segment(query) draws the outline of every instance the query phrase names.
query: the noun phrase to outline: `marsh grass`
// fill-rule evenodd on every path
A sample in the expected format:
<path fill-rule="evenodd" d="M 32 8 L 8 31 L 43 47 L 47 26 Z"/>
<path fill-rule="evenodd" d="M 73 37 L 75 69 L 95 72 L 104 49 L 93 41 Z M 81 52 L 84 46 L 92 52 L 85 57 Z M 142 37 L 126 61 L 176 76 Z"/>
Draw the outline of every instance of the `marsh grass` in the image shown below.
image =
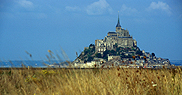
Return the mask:
<path fill-rule="evenodd" d="M 134 95 L 132 94 L 141 95 L 157 95 L 155 94 L 164 95 L 182 95 L 182 73 L 180 68 L 174 69 L 161 69 L 157 70 L 147 69 L 124 69 L 117 67 L 119 68 L 103 69 L 48 69 L 42 70 L 44 69 L 37 70 L 31 69 L 22 69 L 0 70 L 0 94 L 3 95 L 94 95 L 92 94 L 101 95 L 101 94 L 108 95 Z"/>

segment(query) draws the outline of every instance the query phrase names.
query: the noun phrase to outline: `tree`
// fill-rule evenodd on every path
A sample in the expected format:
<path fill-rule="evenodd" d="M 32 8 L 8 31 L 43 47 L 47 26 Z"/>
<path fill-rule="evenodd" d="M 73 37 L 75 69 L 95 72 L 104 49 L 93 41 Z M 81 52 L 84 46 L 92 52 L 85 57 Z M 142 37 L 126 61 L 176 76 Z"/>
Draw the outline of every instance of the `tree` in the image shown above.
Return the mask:
<path fill-rule="evenodd" d="M 111 55 L 116 55 L 116 51 L 112 50 L 110 52 Z"/>
<path fill-rule="evenodd" d="M 103 52 L 103 59 L 107 59 L 106 60 L 108 59 L 108 55 L 110 51 L 108 50 L 107 50 Z"/>
<path fill-rule="evenodd" d="M 90 44 L 89 46 L 90 52 L 95 52 L 95 45 L 94 44 Z"/>
<path fill-rule="evenodd" d="M 91 62 L 93 59 L 93 57 L 89 56 L 87 60 L 89 62 Z"/>
<path fill-rule="evenodd" d="M 118 44 L 116 42 L 115 45 L 112 46 L 115 48 L 119 47 L 118 46 Z"/>
<path fill-rule="evenodd" d="M 129 55 L 125 57 L 127 58 L 132 58 L 132 55 L 128 54 Z"/>
<path fill-rule="evenodd" d="M 155 55 L 155 53 L 152 53 L 152 57 L 156 56 Z"/>
<path fill-rule="evenodd" d="M 136 54 L 141 55 L 143 55 L 142 51 L 138 50 L 137 49 Z"/>
<path fill-rule="evenodd" d="M 89 47 L 89 48 L 96 45 L 93 44 L 90 44 Z"/>
<path fill-rule="evenodd" d="M 96 53 L 95 56 L 98 58 L 102 58 L 101 54 L 100 53 Z"/>
<path fill-rule="evenodd" d="M 120 58 L 125 58 L 126 57 L 124 53 L 123 52 L 120 56 L 122 57 Z"/>
<path fill-rule="evenodd" d="M 89 53 L 89 49 L 85 49 L 84 51 L 84 55 L 88 55 L 86 54 Z"/>
<path fill-rule="evenodd" d="M 119 46 L 118 48 L 117 46 L 116 51 L 119 52 L 120 50 Z"/>
<path fill-rule="evenodd" d="M 103 57 L 107 56 L 108 53 L 109 55 L 109 50 L 107 50 L 103 52 Z"/>

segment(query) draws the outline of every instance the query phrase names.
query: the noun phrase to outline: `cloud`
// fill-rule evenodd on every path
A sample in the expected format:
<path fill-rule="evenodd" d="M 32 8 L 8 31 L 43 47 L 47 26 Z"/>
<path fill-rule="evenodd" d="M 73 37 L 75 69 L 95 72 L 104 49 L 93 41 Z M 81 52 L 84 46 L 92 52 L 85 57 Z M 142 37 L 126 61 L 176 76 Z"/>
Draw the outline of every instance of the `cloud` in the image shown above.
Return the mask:
<path fill-rule="evenodd" d="M 151 3 L 147 10 L 150 10 L 148 11 L 153 10 L 160 10 L 164 11 L 169 14 L 171 14 L 171 9 L 168 4 L 158 1 L 158 3 L 154 2 Z"/>
<path fill-rule="evenodd" d="M 120 13 L 123 15 L 132 15 L 138 13 L 138 12 L 139 11 L 134 8 L 127 7 L 124 3 L 121 8 Z"/>
<path fill-rule="evenodd" d="M 86 10 L 87 14 L 92 15 L 100 15 L 106 13 L 112 13 L 112 9 L 108 3 L 107 4 L 106 0 L 100 0 L 98 1 L 93 3 L 87 6 Z"/>
<path fill-rule="evenodd" d="M 24 0 L 21 0 L 17 1 L 18 3 L 19 4 L 23 7 L 26 8 L 33 8 L 33 3 L 30 1 Z"/>
<path fill-rule="evenodd" d="M 69 11 L 80 11 L 81 9 L 80 8 L 76 6 L 72 7 L 70 6 L 66 6 L 65 9 Z"/>

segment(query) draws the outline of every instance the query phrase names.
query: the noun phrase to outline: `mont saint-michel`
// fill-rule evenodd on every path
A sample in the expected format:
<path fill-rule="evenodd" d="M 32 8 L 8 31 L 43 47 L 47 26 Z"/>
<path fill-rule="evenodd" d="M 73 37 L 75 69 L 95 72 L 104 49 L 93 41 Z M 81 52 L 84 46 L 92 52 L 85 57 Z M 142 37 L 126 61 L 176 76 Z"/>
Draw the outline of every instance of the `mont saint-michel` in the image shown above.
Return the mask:
<path fill-rule="evenodd" d="M 116 25 L 116 29 L 117 30 L 108 32 L 106 36 L 102 39 L 96 39 L 95 42 L 95 46 L 94 44 L 90 44 L 89 47 L 85 47 L 83 52 L 73 61 L 74 66 L 83 67 L 91 67 L 95 66 L 102 67 L 116 66 L 131 67 L 140 67 L 149 68 L 158 67 L 169 66 L 171 65 L 169 60 L 168 59 L 158 58 L 155 55 L 155 53 L 150 53 L 140 49 L 137 45 L 137 41 L 132 37 L 127 29 L 122 28 L 121 24 L 120 23 L 119 14 L 118 16 L 118 20 Z"/>

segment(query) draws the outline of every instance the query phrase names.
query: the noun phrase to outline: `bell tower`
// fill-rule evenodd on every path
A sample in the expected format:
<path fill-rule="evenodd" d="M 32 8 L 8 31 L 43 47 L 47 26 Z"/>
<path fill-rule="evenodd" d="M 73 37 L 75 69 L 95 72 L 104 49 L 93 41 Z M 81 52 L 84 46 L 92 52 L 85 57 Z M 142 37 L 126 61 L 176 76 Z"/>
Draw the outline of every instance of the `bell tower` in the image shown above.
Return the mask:
<path fill-rule="evenodd" d="M 116 32 L 117 32 L 121 31 L 121 27 L 119 17 L 119 12 L 118 15 L 118 21 L 116 27 Z"/>

